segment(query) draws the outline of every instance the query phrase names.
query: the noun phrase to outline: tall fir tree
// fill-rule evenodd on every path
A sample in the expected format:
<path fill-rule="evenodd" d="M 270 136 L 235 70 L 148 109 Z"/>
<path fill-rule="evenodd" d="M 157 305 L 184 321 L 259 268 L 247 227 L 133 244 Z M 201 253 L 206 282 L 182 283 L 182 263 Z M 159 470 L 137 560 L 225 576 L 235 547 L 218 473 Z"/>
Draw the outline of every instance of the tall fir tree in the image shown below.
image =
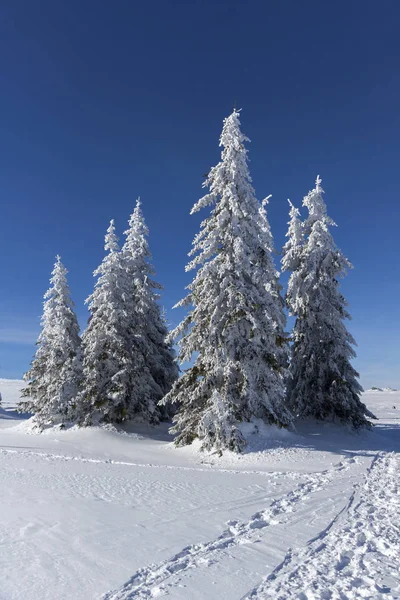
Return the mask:
<path fill-rule="evenodd" d="M 185 270 L 198 269 L 193 281 L 188 287 L 190 293 L 176 306 L 191 307 L 187 316 L 171 334 L 171 339 L 179 339 L 179 358 L 183 362 L 195 360 L 175 384 L 165 401 L 177 402 L 179 406 L 175 419 L 176 444 L 180 445 L 189 444 L 197 437 L 202 441 L 202 448 L 243 450 L 246 440 L 239 424 L 259 418 L 268 423 L 284 426 L 291 425 L 291 415 L 285 406 L 284 382 L 286 355 L 285 322 L 277 275 L 272 258 L 272 238 L 265 210 L 256 199 L 247 164 L 246 138 L 240 130 L 239 112 L 235 109 L 225 121 L 219 145 L 223 147 L 221 163 L 211 169 L 204 184 L 210 191 L 193 206 L 192 214 L 207 206 L 212 206 L 211 213 L 201 224 L 201 231 L 195 236 L 190 256 L 194 257 Z"/>
<path fill-rule="evenodd" d="M 50 282 L 50 287 L 44 297 L 44 309 L 41 323 L 42 329 L 37 342 L 37 349 L 29 371 L 25 374 L 24 378 L 27 384 L 22 393 L 22 397 L 27 399 L 21 401 L 18 407 L 19 411 L 34 413 L 36 424 L 41 428 L 49 425 L 64 424 L 72 418 L 71 408 L 78 392 L 82 374 L 81 355 L 81 341 L 79 335 L 79 328 L 67 281 L 67 271 L 61 261 L 61 257 L 57 256 Z"/>
<path fill-rule="evenodd" d="M 136 328 L 137 332 L 141 337 L 144 360 L 153 381 L 151 387 L 153 394 L 151 401 L 157 404 L 167 394 L 178 377 L 179 371 L 175 359 L 175 354 L 170 343 L 166 342 L 168 331 L 158 301 L 159 297 L 158 290 L 162 289 L 161 285 L 152 279 L 155 272 L 151 262 L 151 255 L 148 242 L 149 232 L 143 216 L 140 199 L 138 199 L 134 210 L 129 221 L 129 228 L 125 233 L 126 239 L 122 249 L 122 256 L 130 290 L 132 306 L 132 328 Z M 168 407 L 159 407 L 160 417 L 168 417 Z"/>
<path fill-rule="evenodd" d="M 154 392 L 154 384 L 144 359 L 142 338 L 138 333 L 140 325 L 132 319 L 132 305 L 131 290 L 122 254 L 119 248 L 113 219 L 105 237 L 105 248 L 108 252 L 100 265 L 94 272 L 94 276 L 98 277 L 94 291 L 86 301 L 89 307 L 90 315 L 88 326 L 82 337 L 83 353 L 83 382 L 77 405 L 77 421 L 84 425 L 93 425 L 101 423 L 121 423 L 129 419 L 135 418 L 152 423 L 158 423 L 159 412 L 155 403 L 152 399 Z"/>
<path fill-rule="evenodd" d="M 303 199 L 303 204 L 308 210 L 308 216 L 303 225 L 299 222 L 299 211 L 292 206 L 290 213 L 289 239 L 284 249 L 283 270 L 291 271 L 288 287 L 287 302 L 289 310 L 296 318 L 293 334 L 293 340 L 288 387 L 288 402 L 294 414 L 300 418 L 310 417 L 325 421 L 339 421 L 357 428 L 370 425 L 368 418 L 376 418 L 360 400 L 361 386 L 358 381 L 358 374 L 349 361 L 356 356 L 354 350 L 355 341 L 346 328 L 344 321 L 350 318 L 346 301 L 339 289 L 339 280 L 352 265 L 335 244 L 329 228 L 335 224 L 328 215 L 322 195 L 321 179 L 317 176 L 316 187 Z"/>

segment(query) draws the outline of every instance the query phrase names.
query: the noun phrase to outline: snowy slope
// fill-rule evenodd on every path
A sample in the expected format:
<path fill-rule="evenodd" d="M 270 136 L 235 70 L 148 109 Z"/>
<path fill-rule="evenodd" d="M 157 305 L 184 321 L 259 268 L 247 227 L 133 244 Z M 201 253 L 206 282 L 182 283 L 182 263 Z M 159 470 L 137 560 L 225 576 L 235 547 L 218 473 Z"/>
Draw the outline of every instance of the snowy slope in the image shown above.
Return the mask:
<path fill-rule="evenodd" d="M 400 598 L 399 496 L 400 392 L 366 392 L 363 399 L 380 419 L 374 431 L 356 435 L 334 427 L 306 427 L 294 434 L 266 431 L 263 439 L 253 444 L 253 451 L 241 456 L 200 455 L 195 448 L 174 450 L 165 427 L 123 433 L 106 429 L 50 431 L 40 435 L 33 434 L 26 419 L 13 412 L 23 382 L 0 380 L 4 408 L 0 409 L 0 600 L 83 600 L 102 597 L 112 600 L 165 597 L 178 600 L 236 600 L 242 599 Z"/>

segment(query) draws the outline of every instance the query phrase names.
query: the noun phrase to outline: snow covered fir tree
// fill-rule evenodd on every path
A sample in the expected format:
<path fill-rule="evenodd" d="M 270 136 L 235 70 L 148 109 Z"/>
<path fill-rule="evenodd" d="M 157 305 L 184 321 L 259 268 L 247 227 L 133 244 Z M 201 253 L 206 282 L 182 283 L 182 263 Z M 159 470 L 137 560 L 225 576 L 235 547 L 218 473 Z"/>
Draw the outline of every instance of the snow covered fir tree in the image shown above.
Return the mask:
<path fill-rule="evenodd" d="M 285 320 L 276 271 L 272 259 L 272 239 L 265 211 L 255 197 L 247 164 L 246 138 L 240 130 L 239 111 L 235 110 L 224 122 L 220 143 L 223 149 L 221 162 L 211 169 L 204 184 L 210 191 L 193 206 L 192 214 L 208 206 L 212 207 L 210 215 L 202 222 L 201 230 L 195 237 L 190 255 L 194 257 L 186 270 L 198 269 L 193 281 L 188 287 L 189 293 L 177 306 L 190 307 L 190 311 L 181 323 L 171 334 L 171 339 L 179 339 L 179 357 L 182 362 L 194 360 L 164 399 L 179 404 L 174 427 L 177 445 L 189 444 L 198 437 L 204 449 L 221 449 L 242 450 L 247 442 L 240 426 L 245 422 L 255 422 L 259 419 L 266 423 L 287 426 L 291 424 L 292 417 L 285 405 L 285 393 L 284 384 L 287 348 L 284 330 Z"/>
<path fill-rule="evenodd" d="M 149 232 L 144 219 L 140 199 L 138 199 L 134 211 L 129 220 L 129 228 L 125 233 L 126 239 L 122 249 L 122 257 L 130 291 L 132 328 L 141 336 L 144 359 L 146 365 L 154 382 L 152 386 L 153 393 L 152 400 L 158 405 L 159 401 L 167 394 L 178 377 L 179 371 L 175 359 L 175 354 L 170 343 L 166 342 L 168 330 L 158 302 L 159 296 L 156 290 L 161 290 L 162 286 L 151 278 L 155 272 L 151 262 L 151 255 L 147 239 Z M 169 405 L 158 407 L 161 417 L 167 417 Z"/>
<path fill-rule="evenodd" d="M 38 347 L 29 371 L 23 376 L 27 383 L 21 394 L 24 399 L 19 403 L 18 410 L 23 412 L 35 413 L 35 423 L 41 428 L 46 426 L 65 423 L 72 418 L 71 410 L 73 401 L 77 394 L 81 380 L 82 373 L 81 360 L 81 343 L 79 335 L 79 328 L 67 281 L 67 271 L 58 255 L 50 281 L 50 287 L 44 297 L 44 309 L 41 323 L 42 329 L 37 342 Z"/>
<path fill-rule="evenodd" d="M 119 423 L 131 419 L 135 419 L 154 424 L 158 423 L 162 414 L 157 402 L 162 396 L 162 391 L 150 372 L 149 345 L 143 334 L 143 319 L 149 316 L 139 309 L 133 291 L 134 281 L 132 268 L 135 260 L 137 265 L 141 264 L 139 254 L 128 258 L 128 249 L 124 247 L 124 252 L 120 251 L 113 221 L 111 221 L 105 239 L 105 250 L 109 252 L 93 274 L 98 277 L 93 294 L 87 299 L 90 315 L 88 326 L 82 337 L 83 357 L 83 376 L 82 387 L 77 399 L 76 408 L 78 422 L 84 425 L 104 423 Z"/>
<path fill-rule="evenodd" d="M 282 263 L 283 270 L 291 272 L 286 298 L 290 313 L 296 317 L 293 333 L 293 340 L 288 387 L 288 405 L 298 418 L 312 417 L 318 420 L 343 422 L 357 428 L 370 425 L 368 418 L 376 418 L 360 400 L 361 386 L 358 381 L 358 374 L 349 362 L 355 355 L 354 349 L 355 341 L 346 328 L 344 321 L 350 317 L 346 307 L 347 303 L 340 291 L 338 281 L 352 265 L 336 246 L 329 228 L 335 224 L 328 215 L 322 193 L 321 180 L 318 176 L 315 188 L 304 198 L 303 205 L 308 211 L 308 218 L 301 224 L 298 208 L 291 206 L 288 240 L 284 248 Z"/>
<path fill-rule="evenodd" d="M 140 374 L 145 368 L 139 342 L 132 327 L 129 308 L 130 290 L 124 268 L 113 219 L 105 235 L 105 250 L 108 252 L 100 265 L 94 272 L 94 276 L 98 277 L 93 294 L 86 300 L 90 313 L 88 325 L 82 337 L 83 355 L 83 379 L 82 388 L 77 400 L 77 421 L 84 425 L 89 425 L 103 423 L 120 423 L 128 419 L 132 411 L 132 405 L 135 401 L 135 393 L 143 391 L 139 388 Z"/>

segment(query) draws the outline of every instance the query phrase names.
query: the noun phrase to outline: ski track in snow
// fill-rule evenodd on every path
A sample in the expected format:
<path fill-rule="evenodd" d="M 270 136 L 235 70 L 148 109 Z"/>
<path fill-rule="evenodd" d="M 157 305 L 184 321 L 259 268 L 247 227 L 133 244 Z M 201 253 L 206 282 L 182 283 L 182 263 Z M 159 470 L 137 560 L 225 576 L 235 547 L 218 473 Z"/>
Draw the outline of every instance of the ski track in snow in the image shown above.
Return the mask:
<path fill-rule="evenodd" d="M 242 600 L 286 600 L 292 598 L 300 600 L 343 600 L 384 598 L 388 600 L 400 599 L 399 565 L 400 561 L 400 529 L 398 520 L 400 512 L 400 491 L 399 486 L 400 458 L 394 454 L 382 454 L 376 456 L 366 474 L 364 481 L 356 486 L 346 506 L 323 531 L 309 541 L 306 547 L 299 550 L 289 550 L 284 560 L 264 581 L 245 596 Z M 119 599 L 125 596 L 114 596 Z"/>
<path fill-rule="evenodd" d="M 168 593 L 168 589 L 175 585 L 174 577 L 196 567 L 205 567 L 223 559 L 225 550 L 232 547 L 255 542 L 261 537 L 267 527 L 283 523 L 296 511 L 298 506 L 312 494 L 322 489 L 334 480 L 340 472 L 349 469 L 351 465 L 357 462 L 357 458 L 345 458 L 341 462 L 322 472 L 308 475 L 307 480 L 297 485 L 295 489 L 274 500 L 266 510 L 257 512 L 247 522 L 229 521 L 227 529 L 215 539 L 203 544 L 194 544 L 188 546 L 168 560 L 162 562 L 158 565 L 153 564 L 138 570 L 119 590 L 109 592 L 103 596 L 103 600 L 125 600 L 153 598 Z"/>
<path fill-rule="evenodd" d="M 15 455 L 26 458 L 39 458 L 51 461 L 61 460 L 66 462 L 75 461 L 84 463 L 117 465 L 122 466 L 165 470 L 169 470 L 207 472 L 215 472 L 236 475 L 257 475 L 269 477 L 288 477 L 294 479 L 299 479 L 304 477 L 303 472 L 279 471 L 236 470 L 234 469 L 227 469 L 216 467 L 210 464 L 209 468 L 183 466 L 163 464 L 145 463 L 140 463 L 110 459 L 101 459 L 89 458 L 81 456 L 73 456 L 27 450 L 18 450 L 0 447 L 0 456 Z"/>

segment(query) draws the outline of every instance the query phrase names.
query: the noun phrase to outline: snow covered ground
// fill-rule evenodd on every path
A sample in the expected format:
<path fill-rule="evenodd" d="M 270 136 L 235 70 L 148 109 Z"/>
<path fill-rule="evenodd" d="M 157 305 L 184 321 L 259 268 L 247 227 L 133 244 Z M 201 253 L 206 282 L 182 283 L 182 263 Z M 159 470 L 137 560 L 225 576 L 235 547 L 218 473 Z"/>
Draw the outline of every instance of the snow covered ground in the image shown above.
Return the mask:
<path fill-rule="evenodd" d="M 50 431 L 38 436 L 32 432 L 28 421 L 13 411 L 23 382 L 0 380 L 4 408 L 0 409 L 0 600 L 61 600 L 167 598 L 173 600 L 310 599 L 400 598 L 400 453 L 400 392 L 380 391 L 364 393 L 364 401 L 380 419 L 373 431 L 357 435 L 332 426 L 317 428 L 307 425 L 296 433 L 268 432 L 243 456 L 199 454 L 195 448 L 175 449 L 165 427 L 122 432 L 109 429 Z"/>

